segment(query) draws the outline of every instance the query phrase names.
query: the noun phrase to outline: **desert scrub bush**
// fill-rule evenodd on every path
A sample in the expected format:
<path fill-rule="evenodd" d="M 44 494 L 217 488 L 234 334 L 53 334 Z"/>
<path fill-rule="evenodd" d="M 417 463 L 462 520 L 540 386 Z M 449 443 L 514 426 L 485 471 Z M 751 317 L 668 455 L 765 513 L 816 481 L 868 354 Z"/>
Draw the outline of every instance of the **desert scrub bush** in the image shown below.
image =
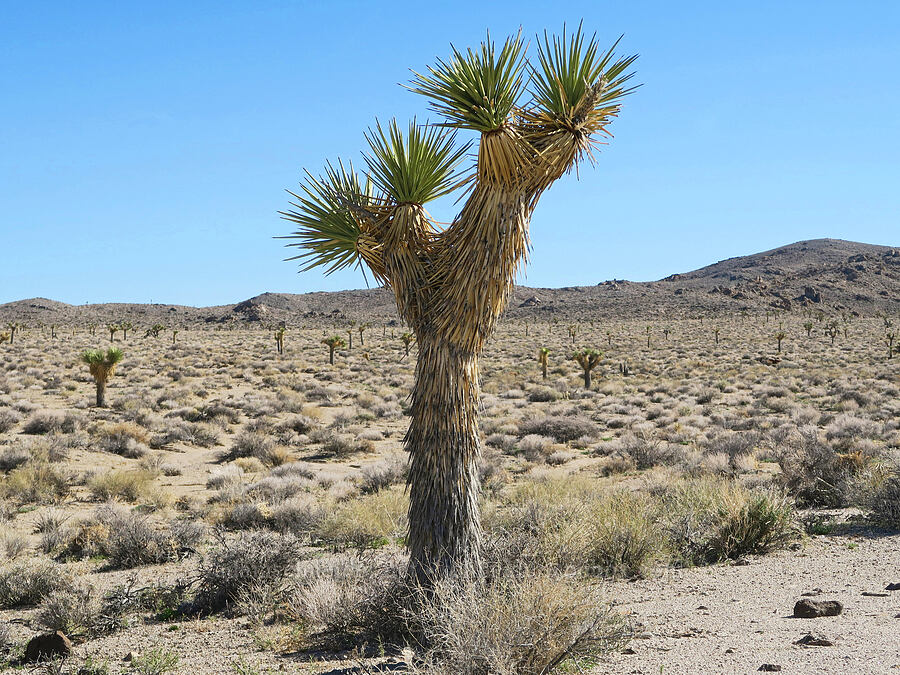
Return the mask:
<path fill-rule="evenodd" d="M 778 461 L 781 468 L 778 481 L 790 495 L 794 497 L 801 506 L 843 507 L 849 504 L 856 477 L 862 468 L 862 456 L 855 454 L 848 455 L 838 453 L 821 437 L 815 427 L 809 426 L 797 429 L 796 433 L 786 435 L 778 452 Z"/>
<path fill-rule="evenodd" d="M 9 472 L 24 464 L 31 459 L 32 455 L 27 448 L 21 445 L 12 445 L 4 448 L 0 453 L 0 472 Z"/>
<path fill-rule="evenodd" d="M 547 437 L 536 434 L 530 434 L 520 438 L 513 451 L 516 454 L 520 455 L 530 462 L 544 462 L 551 446 L 551 442 Z"/>
<path fill-rule="evenodd" d="M 100 501 L 106 501 L 120 499 L 130 502 L 135 502 L 148 496 L 152 482 L 156 477 L 155 473 L 142 469 L 135 470 L 114 470 L 94 475 L 88 482 L 87 486 L 93 499 Z"/>
<path fill-rule="evenodd" d="M 320 538 L 330 544 L 341 547 L 348 546 L 361 549 L 381 546 L 402 536 L 406 531 L 407 523 L 408 497 L 402 489 L 385 489 L 338 505 L 323 521 L 317 533 Z"/>
<path fill-rule="evenodd" d="M 364 494 L 373 493 L 405 481 L 408 474 L 408 463 L 400 454 L 393 454 L 385 459 L 365 467 L 361 470 L 360 485 L 360 491 Z"/>
<path fill-rule="evenodd" d="M 321 444 L 321 455 L 329 457 L 344 457 L 359 452 L 370 452 L 374 450 L 374 446 L 373 442 L 356 438 L 351 434 L 343 433 L 338 433 L 330 429 L 325 429 L 312 433 L 311 440 Z"/>
<path fill-rule="evenodd" d="M 370 638 L 374 641 L 394 639 L 400 631 L 397 623 L 402 621 L 400 613 L 398 600 L 406 591 L 406 558 L 390 551 L 386 554 L 370 552 L 362 555 L 343 553 L 302 563 L 289 583 L 284 602 L 284 611 L 291 618 L 320 632 L 320 641 L 337 640 L 348 636 Z"/>
<path fill-rule="evenodd" d="M 494 540 L 490 545 L 502 557 L 520 560 L 534 569 L 577 570 L 595 575 L 616 577 L 621 576 L 631 577 L 644 575 L 655 562 L 663 558 L 666 544 L 655 504 L 645 494 L 621 492 L 602 492 L 594 482 L 570 477 L 566 479 L 547 479 L 521 485 L 507 497 L 507 503 L 485 522 L 485 529 Z"/>
<path fill-rule="evenodd" d="M 99 619 L 101 608 L 101 602 L 98 594 L 92 585 L 83 582 L 74 584 L 67 588 L 57 589 L 49 593 L 41 602 L 37 612 L 36 621 L 39 626 L 49 632 L 61 631 L 69 637 L 77 641 L 88 636 Z"/>
<path fill-rule="evenodd" d="M 276 466 L 282 464 L 288 459 L 288 454 L 285 449 L 277 445 L 271 437 L 263 433 L 254 431 L 243 431 L 235 438 L 228 454 L 229 459 L 245 457 L 254 457 L 260 460 L 265 466 Z"/>
<path fill-rule="evenodd" d="M 8 408 L 0 408 L 0 433 L 6 433 L 15 427 L 21 420 L 21 416 L 15 410 Z"/>
<path fill-rule="evenodd" d="M 774 490 L 747 488 L 732 480 L 706 477 L 686 480 L 662 487 L 661 501 L 673 559 L 676 564 L 689 565 L 715 563 L 749 554 L 762 554 L 785 545 L 798 537 L 799 531 L 793 507 L 784 495 Z"/>
<path fill-rule="evenodd" d="M 595 662 L 603 655 L 624 647 L 631 635 L 628 626 L 608 608 L 597 587 L 581 583 L 572 578 L 544 571 L 524 578 L 514 575 L 506 575 L 488 580 L 459 581 L 447 579 L 438 582 L 431 593 L 421 592 L 406 616 L 427 649 L 423 663 L 414 667 L 414 672 L 423 673 L 479 675 L 539 675 Z"/>
<path fill-rule="evenodd" d="M 637 469 L 646 469 L 671 462 L 674 458 L 674 453 L 669 444 L 642 431 L 624 433 L 618 443 L 620 453 L 624 456 L 631 459 Z"/>
<path fill-rule="evenodd" d="M 231 539 L 220 537 L 218 545 L 206 554 L 201 561 L 199 572 L 200 578 L 199 587 L 189 609 L 194 613 L 207 614 L 229 608 L 238 600 L 242 592 L 259 585 L 272 589 L 280 588 L 295 568 L 299 559 L 300 543 L 295 537 L 261 530 L 240 535 Z"/>
<path fill-rule="evenodd" d="M 10 472 L 0 487 L 0 495 L 21 503 L 57 503 L 63 500 L 70 492 L 72 481 L 72 477 L 69 472 L 46 461 L 39 461 L 31 460 Z"/>
<path fill-rule="evenodd" d="M 143 428 L 134 423 L 124 422 L 103 427 L 98 434 L 98 446 L 104 451 L 130 458 L 140 458 L 147 454 L 148 450 L 147 444 L 150 439 L 149 433 Z"/>
<path fill-rule="evenodd" d="M 864 485 L 860 487 L 860 502 L 869 512 L 870 519 L 878 525 L 895 530 L 900 530 L 900 462 L 896 459 L 885 467 L 880 467 L 879 470 L 869 472 L 868 479 Z"/>
<path fill-rule="evenodd" d="M 58 433 L 67 434 L 75 432 L 81 424 L 80 418 L 70 413 L 65 413 L 61 411 L 41 411 L 34 414 L 25 424 L 23 428 L 23 433 L 33 435 L 42 435 L 52 433 Z"/>
<path fill-rule="evenodd" d="M 132 671 L 138 675 L 164 675 L 165 673 L 176 672 L 180 660 L 178 655 L 174 652 L 157 647 L 159 648 L 153 648 L 134 658 L 131 665 Z"/>
<path fill-rule="evenodd" d="M 594 422 L 586 418 L 576 416 L 572 417 L 557 415 L 549 415 L 541 417 L 522 421 L 519 425 L 519 435 L 524 436 L 532 434 L 536 434 L 555 438 L 558 442 L 567 442 L 583 436 L 596 436 L 597 428 Z"/>
<path fill-rule="evenodd" d="M 4 609 L 35 605 L 52 592 L 71 587 L 73 583 L 73 577 L 63 566 L 44 558 L 33 558 L 26 560 L 13 562 L 0 567 L 0 608 Z"/>

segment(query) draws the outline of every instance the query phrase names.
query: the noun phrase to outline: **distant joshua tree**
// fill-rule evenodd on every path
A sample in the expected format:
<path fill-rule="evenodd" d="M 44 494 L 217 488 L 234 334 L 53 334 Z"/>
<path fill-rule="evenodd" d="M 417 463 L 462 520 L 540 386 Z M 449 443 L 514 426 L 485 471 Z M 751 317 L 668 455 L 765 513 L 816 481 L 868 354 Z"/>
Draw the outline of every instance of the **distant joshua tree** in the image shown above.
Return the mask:
<path fill-rule="evenodd" d="M 649 348 L 651 345 L 651 326 L 647 325 L 645 330 L 647 337 L 647 347 Z"/>
<path fill-rule="evenodd" d="M 151 337 L 158 338 L 161 332 L 165 330 L 165 326 L 161 324 L 154 324 L 152 327 L 148 328 L 146 332 L 144 337 Z"/>
<path fill-rule="evenodd" d="M 359 324 L 357 328 L 359 335 L 359 344 L 361 347 L 364 346 L 364 339 L 363 337 L 364 331 L 368 329 L 372 324 L 365 322 Z"/>
<path fill-rule="evenodd" d="M 786 338 L 786 333 L 782 330 L 780 330 L 774 334 L 774 337 L 777 342 L 777 352 L 781 354 L 782 346 L 782 341 Z"/>
<path fill-rule="evenodd" d="M 114 341 L 115 335 L 122 328 L 118 324 L 114 324 L 110 323 L 111 324 L 107 324 L 107 329 L 110 334 L 110 341 Z"/>
<path fill-rule="evenodd" d="M 894 350 L 893 345 L 896 338 L 896 332 L 892 331 L 888 331 L 885 335 L 885 341 L 888 347 L 888 359 L 891 359 Z"/>
<path fill-rule="evenodd" d="M 7 325 L 9 336 L 9 341 L 11 345 L 14 343 L 15 337 L 16 332 L 21 328 L 22 328 L 22 324 L 15 322 L 8 322 Z"/>
<path fill-rule="evenodd" d="M 578 328 L 577 324 L 572 324 L 567 326 L 567 330 L 573 344 L 575 344 L 576 335 L 577 335 Z"/>
<path fill-rule="evenodd" d="M 548 377 L 547 371 L 548 367 L 548 358 L 550 351 L 550 349 L 546 347 L 542 347 L 538 349 L 537 356 L 538 361 L 541 365 L 542 373 L 542 377 L 545 381 Z"/>
<path fill-rule="evenodd" d="M 324 339 L 321 342 L 329 347 L 329 362 L 332 366 L 334 363 L 334 356 L 335 350 L 346 346 L 346 342 L 339 335 L 335 335 Z"/>
<path fill-rule="evenodd" d="M 828 323 L 825 330 L 825 334 L 830 337 L 831 341 L 831 345 L 835 345 L 834 344 L 835 339 L 839 333 L 839 325 L 837 320 L 833 320 Z"/>
<path fill-rule="evenodd" d="M 405 356 L 409 356 L 409 350 L 411 342 L 414 340 L 414 335 L 409 332 L 405 332 L 399 337 L 404 344 L 405 348 Z"/>
<path fill-rule="evenodd" d="M 177 335 L 180 331 L 177 329 L 173 329 L 172 334 L 172 343 L 175 344 Z"/>
<path fill-rule="evenodd" d="M 807 337 L 811 337 L 811 332 L 814 326 L 814 324 L 810 321 L 808 321 L 803 324 L 803 326 L 806 331 Z"/>
<path fill-rule="evenodd" d="M 583 370 L 584 385 L 586 389 L 591 389 L 591 371 L 599 364 L 602 357 L 602 353 L 596 349 L 584 348 L 576 352 L 572 355 L 572 359 L 580 365 Z"/>
<path fill-rule="evenodd" d="M 619 365 L 619 370 L 623 377 L 628 377 L 631 373 L 630 367 L 627 361 L 623 360 Z"/>
<path fill-rule="evenodd" d="M 669 339 L 669 335 L 671 331 L 672 330 L 668 327 L 664 327 L 663 330 L 664 337 L 667 341 Z"/>
<path fill-rule="evenodd" d="M 274 333 L 276 344 L 277 351 L 279 354 L 283 354 L 284 348 L 284 337 L 286 330 L 286 328 L 283 324 L 276 329 Z"/>
<path fill-rule="evenodd" d="M 119 324 L 119 328 L 123 333 L 123 340 L 127 341 L 127 337 L 128 331 L 133 329 L 133 325 L 131 321 L 127 321 Z"/>
<path fill-rule="evenodd" d="M 713 331 L 716 345 L 719 345 L 720 335 L 721 330 L 719 327 L 715 327 Z"/>
<path fill-rule="evenodd" d="M 96 407 L 105 407 L 105 400 L 107 381 L 114 373 L 116 367 L 121 361 L 123 357 L 122 350 L 111 346 L 105 353 L 101 349 L 84 351 L 81 355 L 81 361 L 89 366 L 90 372 L 96 382 Z"/>

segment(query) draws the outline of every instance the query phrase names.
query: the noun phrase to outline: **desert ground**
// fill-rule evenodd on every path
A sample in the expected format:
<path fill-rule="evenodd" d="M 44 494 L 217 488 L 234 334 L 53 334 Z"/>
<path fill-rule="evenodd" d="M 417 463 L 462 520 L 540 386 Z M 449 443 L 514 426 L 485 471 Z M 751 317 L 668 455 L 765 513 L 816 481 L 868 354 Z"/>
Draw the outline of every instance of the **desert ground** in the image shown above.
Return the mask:
<path fill-rule="evenodd" d="M 400 326 L 319 320 L 286 330 L 281 355 L 271 326 L 203 327 L 145 336 L 145 326 L 110 337 L 103 327 L 22 328 L 0 352 L 0 518 L 0 616 L 6 668 L 21 668 L 25 644 L 36 634 L 61 630 L 75 643 L 68 659 L 43 665 L 47 672 L 97 673 L 434 672 L 541 672 L 548 664 L 509 645 L 534 641 L 535 654 L 561 651 L 560 673 L 753 673 L 765 665 L 799 673 L 889 673 L 900 669 L 900 592 L 884 590 L 900 581 L 897 459 L 900 448 L 900 356 L 888 359 L 883 317 L 844 317 L 830 336 L 829 317 L 810 311 L 664 321 L 504 321 L 482 360 L 482 504 L 487 564 L 497 578 L 491 588 L 445 589 L 423 628 L 443 651 L 392 642 L 391 587 L 402 576 L 406 509 L 402 444 L 416 351 L 413 341 L 407 355 Z M 94 407 L 95 383 L 79 354 L 113 344 L 125 353 L 107 388 L 107 408 Z M 838 616 L 794 618 L 794 604 L 805 597 L 843 603 Z M 603 352 L 589 390 L 571 353 L 585 346 Z M 330 366 L 324 337 L 349 335 Z M 541 346 L 549 349 L 546 380 L 536 356 Z M 797 644 L 810 634 L 829 646 Z M 566 652 L 582 629 L 590 639 Z"/>

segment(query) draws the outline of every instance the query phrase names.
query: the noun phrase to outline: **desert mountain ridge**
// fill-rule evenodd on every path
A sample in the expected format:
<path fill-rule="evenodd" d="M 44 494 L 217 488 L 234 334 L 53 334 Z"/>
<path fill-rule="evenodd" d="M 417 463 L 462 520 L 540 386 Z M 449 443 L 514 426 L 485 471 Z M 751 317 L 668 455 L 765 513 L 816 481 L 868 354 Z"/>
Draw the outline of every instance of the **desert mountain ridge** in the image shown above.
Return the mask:
<path fill-rule="evenodd" d="M 726 259 L 690 272 L 675 274 L 654 282 L 602 281 L 595 285 L 557 288 L 516 287 L 507 312 L 508 318 L 536 318 L 583 319 L 699 316 L 709 314 L 814 308 L 829 313 L 868 315 L 900 313 L 900 249 L 828 238 L 802 241 L 755 254 Z M 174 326 L 205 324 L 297 324 L 305 322 L 355 319 L 367 321 L 389 321 L 397 318 L 392 292 L 384 288 L 296 294 L 267 292 L 231 305 L 205 307 L 159 304 L 116 303 L 72 305 L 40 297 L 0 304 L 0 322 L 15 321 L 37 324 L 78 324 L 130 320 L 137 326 L 156 323 Z"/>

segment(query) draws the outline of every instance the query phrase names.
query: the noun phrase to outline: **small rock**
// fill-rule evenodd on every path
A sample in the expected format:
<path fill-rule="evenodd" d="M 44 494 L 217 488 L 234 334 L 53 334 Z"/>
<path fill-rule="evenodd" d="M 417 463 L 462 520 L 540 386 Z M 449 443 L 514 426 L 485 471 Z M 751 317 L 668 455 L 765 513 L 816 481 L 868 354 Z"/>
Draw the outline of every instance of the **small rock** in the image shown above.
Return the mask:
<path fill-rule="evenodd" d="M 129 651 L 123 658 L 122 661 L 125 662 L 130 662 L 134 661 L 137 657 L 137 653 L 133 651 Z"/>
<path fill-rule="evenodd" d="M 758 669 L 758 671 L 765 672 L 780 672 L 782 669 L 781 665 L 763 663 Z"/>
<path fill-rule="evenodd" d="M 890 591 L 895 591 L 900 590 L 900 582 L 896 583 L 890 583 L 886 586 L 885 590 Z"/>
<path fill-rule="evenodd" d="M 624 648 L 621 653 L 625 655 L 632 655 L 637 654 L 635 650 L 631 648 Z"/>
<path fill-rule="evenodd" d="M 870 592 L 866 591 L 861 593 L 863 594 L 861 595 L 868 597 L 889 597 L 889 593 L 877 592 Z"/>
<path fill-rule="evenodd" d="M 843 610 L 843 605 L 837 601 L 822 601 L 807 599 L 801 599 L 794 605 L 794 616 L 801 618 L 814 618 L 828 616 L 835 616 L 841 614 Z"/>
<path fill-rule="evenodd" d="M 67 657 L 71 654 L 72 648 L 72 643 L 60 630 L 53 633 L 40 634 L 34 637 L 27 643 L 23 658 L 23 662 L 27 663 L 54 659 L 58 657 Z"/>
<path fill-rule="evenodd" d="M 706 610 L 710 609 L 708 607 L 704 605 L 701 605 L 697 607 L 697 610 Z"/>
<path fill-rule="evenodd" d="M 725 651 L 726 654 L 731 654 L 735 652 L 736 651 L 732 648 L 727 648 Z"/>
<path fill-rule="evenodd" d="M 809 633 L 793 643 L 796 645 L 805 646 L 821 646 L 826 647 L 833 646 L 833 642 L 820 634 Z"/>

